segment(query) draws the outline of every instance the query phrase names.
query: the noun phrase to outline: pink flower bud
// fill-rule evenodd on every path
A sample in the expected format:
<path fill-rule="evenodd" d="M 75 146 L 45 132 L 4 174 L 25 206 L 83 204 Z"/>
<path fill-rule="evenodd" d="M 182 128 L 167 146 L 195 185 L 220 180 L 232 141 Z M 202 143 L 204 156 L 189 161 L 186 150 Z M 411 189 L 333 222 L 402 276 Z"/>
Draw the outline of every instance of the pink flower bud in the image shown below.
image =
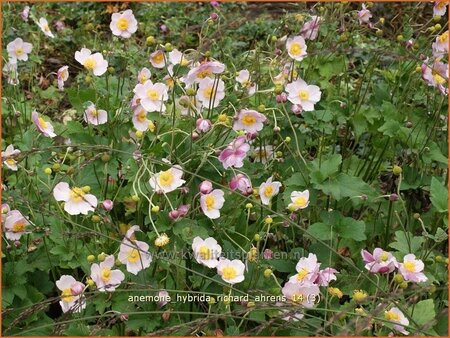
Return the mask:
<path fill-rule="evenodd" d="M 84 290 L 85 286 L 83 283 L 79 282 L 74 282 L 76 283 L 72 284 L 71 289 L 72 295 L 77 296 L 81 294 Z"/>
<path fill-rule="evenodd" d="M 17 249 L 18 248 L 21 246 L 21 242 L 17 240 L 15 242 L 14 240 L 14 245 Z"/>
<path fill-rule="evenodd" d="M 158 308 L 162 308 L 163 306 L 167 304 L 170 299 L 170 297 L 167 291 L 166 290 L 162 290 L 158 292 L 158 297 L 159 299 L 158 304 Z"/>
<path fill-rule="evenodd" d="M 292 104 L 291 110 L 294 114 L 299 115 L 301 114 L 303 109 L 302 108 L 300 105 L 296 104 L 294 104 L 293 106 Z"/>
<path fill-rule="evenodd" d="M 199 134 L 197 132 L 193 131 L 191 135 L 192 140 L 194 140 L 194 141 L 198 139 L 199 138 Z"/>
<path fill-rule="evenodd" d="M 199 189 L 202 194 L 208 194 L 212 191 L 213 187 L 211 182 L 209 181 L 204 181 L 200 184 Z"/>
<path fill-rule="evenodd" d="M 160 27 L 160 30 L 165 33 L 166 31 L 167 33 L 168 29 L 166 25 L 164 24 L 163 23 Z"/>
<path fill-rule="evenodd" d="M 169 212 L 169 218 L 174 221 L 175 219 L 176 221 L 179 217 L 179 211 L 177 210 L 171 210 L 173 211 Z"/>
<path fill-rule="evenodd" d="M 179 214 L 179 217 L 184 217 L 188 212 L 190 208 L 190 205 L 180 205 L 177 210 L 178 210 Z"/>
<path fill-rule="evenodd" d="M 181 187 L 180 190 L 182 194 L 188 194 L 189 192 L 189 188 L 187 187 Z"/>
<path fill-rule="evenodd" d="M 121 321 L 127 321 L 129 317 L 128 314 L 121 314 L 119 318 L 120 318 Z"/>
<path fill-rule="evenodd" d="M 216 21 L 218 18 L 218 14 L 214 12 L 210 14 L 210 19 L 214 21 Z"/>
<path fill-rule="evenodd" d="M 263 253 L 263 255 L 264 259 L 268 259 L 266 260 L 272 259 L 273 255 L 273 251 L 269 249 L 265 249 Z"/>
<path fill-rule="evenodd" d="M 283 92 L 283 93 L 277 95 L 276 98 L 277 103 L 283 103 L 287 101 L 287 94 Z"/>
<path fill-rule="evenodd" d="M 135 150 L 133 153 L 133 159 L 136 160 L 136 161 L 141 159 L 142 157 L 142 155 L 140 151 L 139 150 Z"/>
<path fill-rule="evenodd" d="M 230 189 L 234 191 L 235 190 L 237 189 L 242 192 L 242 193 L 247 194 L 249 190 L 253 191 L 251 182 L 249 178 L 245 175 L 242 174 L 238 174 L 232 178 L 229 184 Z"/>
<path fill-rule="evenodd" d="M 390 201 L 397 201 L 399 198 L 400 197 L 396 194 L 394 193 L 390 195 L 389 198 Z"/>
<path fill-rule="evenodd" d="M 196 128 L 198 132 L 205 133 L 209 131 L 212 125 L 211 121 L 207 119 L 198 118 L 196 122 Z"/>
<path fill-rule="evenodd" d="M 257 132 L 247 132 L 246 134 L 246 138 L 249 142 L 250 141 L 254 139 L 256 139 L 256 138 L 258 134 Z"/>
<path fill-rule="evenodd" d="M 114 203 L 109 199 L 106 200 L 102 202 L 102 207 L 107 211 L 108 211 L 112 210 Z"/>

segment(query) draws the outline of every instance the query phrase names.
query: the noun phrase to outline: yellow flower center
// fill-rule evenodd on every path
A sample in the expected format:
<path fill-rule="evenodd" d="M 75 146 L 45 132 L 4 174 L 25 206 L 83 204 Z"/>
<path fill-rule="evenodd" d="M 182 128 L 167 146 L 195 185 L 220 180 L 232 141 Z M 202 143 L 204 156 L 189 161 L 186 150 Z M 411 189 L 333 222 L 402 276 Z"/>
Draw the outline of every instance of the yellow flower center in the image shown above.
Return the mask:
<path fill-rule="evenodd" d="M 399 314 L 396 313 L 391 310 L 392 311 L 389 311 L 385 312 L 385 317 L 387 320 L 400 321 L 400 317 Z"/>
<path fill-rule="evenodd" d="M 71 189 L 70 196 L 71 201 L 76 202 L 80 202 L 82 201 L 85 194 L 82 188 L 77 187 L 73 187 L 75 188 Z"/>
<path fill-rule="evenodd" d="M 273 189 L 274 190 L 272 186 L 270 185 L 269 185 L 265 187 L 264 192 L 264 196 L 267 197 L 271 197 L 273 193 Z"/>
<path fill-rule="evenodd" d="M 22 47 L 19 47 L 15 49 L 15 52 L 17 56 L 20 56 L 24 54 L 24 51 Z"/>
<path fill-rule="evenodd" d="M 212 74 L 211 70 L 202 70 L 197 73 L 197 78 L 202 78 L 202 79 L 211 75 Z"/>
<path fill-rule="evenodd" d="M 61 296 L 62 301 L 65 302 L 69 303 L 73 301 L 74 300 L 74 296 L 73 296 L 71 288 L 66 288 L 64 289 L 63 290 Z"/>
<path fill-rule="evenodd" d="M 98 115 L 98 111 L 96 109 L 92 109 L 91 112 L 91 116 L 93 117 L 97 117 Z"/>
<path fill-rule="evenodd" d="M 381 262 L 382 261 L 384 262 L 388 260 L 389 256 L 387 252 L 383 251 L 380 255 Z"/>
<path fill-rule="evenodd" d="M 236 269 L 234 267 L 228 266 L 223 269 L 223 278 L 229 280 L 236 278 L 237 274 Z"/>
<path fill-rule="evenodd" d="M 213 96 L 214 92 L 212 85 L 211 87 L 209 87 L 203 90 L 203 93 L 205 97 L 210 98 Z"/>
<path fill-rule="evenodd" d="M 86 59 L 83 65 L 87 70 L 92 70 L 94 69 L 96 65 L 96 61 L 92 58 L 90 57 Z"/>
<path fill-rule="evenodd" d="M 443 1 L 441 3 L 440 1 L 437 5 L 437 7 L 440 11 L 441 10 L 445 7 L 447 3 Z"/>
<path fill-rule="evenodd" d="M 298 272 L 297 276 L 297 280 L 300 281 L 301 281 L 308 275 L 309 271 L 307 269 L 303 268 Z"/>
<path fill-rule="evenodd" d="M 410 272 L 415 272 L 415 266 L 414 262 L 410 261 L 406 261 L 405 263 L 404 261 L 404 266 L 407 271 Z"/>
<path fill-rule="evenodd" d="M 209 210 L 213 209 L 215 203 L 215 199 L 214 196 L 210 195 L 207 195 L 205 199 L 205 203 L 207 207 L 208 211 Z"/>
<path fill-rule="evenodd" d="M 138 250 L 137 249 L 133 249 L 129 252 L 128 257 L 128 261 L 131 263 L 135 263 L 139 261 L 140 259 L 140 254 Z"/>
<path fill-rule="evenodd" d="M 154 63 L 158 64 L 163 62 L 164 60 L 164 54 L 162 52 L 158 52 L 157 54 L 152 57 L 152 59 L 154 62 Z"/>
<path fill-rule="evenodd" d="M 101 272 L 101 278 L 106 284 L 111 278 L 111 269 L 109 268 L 103 268 Z"/>
<path fill-rule="evenodd" d="M 212 258 L 212 254 L 210 249 L 207 246 L 203 245 L 199 248 L 199 256 L 204 260 L 208 260 Z"/>
<path fill-rule="evenodd" d="M 180 63 L 182 67 L 183 66 L 187 66 L 189 63 L 189 61 L 183 57 Z"/>
<path fill-rule="evenodd" d="M 7 159 L 6 162 L 7 164 L 12 166 L 13 165 L 17 162 L 13 159 L 11 158 L 9 159 Z"/>
<path fill-rule="evenodd" d="M 155 101 L 159 99 L 159 94 L 157 90 L 153 89 L 149 89 L 147 92 L 147 94 L 148 98 L 149 98 L 153 101 Z"/>
<path fill-rule="evenodd" d="M 129 23 L 127 19 L 123 18 L 121 18 L 117 21 L 116 25 L 119 30 L 125 30 L 129 27 Z"/>
<path fill-rule="evenodd" d="M 444 84 L 446 82 L 445 78 L 440 75 L 437 71 L 433 70 L 432 71 L 432 76 L 435 82 L 439 84 L 440 85 Z"/>
<path fill-rule="evenodd" d="M 443 43 L 444 43 L 448 40 L 449 34 L 448 30 L 447 32 L 445 32 L 441 35 L 438 37 L 438 42 Z"/>
<path fill-rule="evenodd" d="M 139 120 L 137 121 L 144 122 L 146 120 L 147 114 L 144 110 L 141 110 L 138 115 L 137 119 Z"/>
<path fill-rule="evenodd" d="M 299 94 L 297 95 L 299 96 L 301 100 L 308 100 L 309 98 L 309 93 L 305 90 L 300 90 Z"/>
<path fill-rule="evenodd" d="M 296 56 L 301 54 L 302 53 L 302 49 L 299 43 L 293 43 L 291 46 L 290 51 L 292 55 Z"/>
<path fill-rule="evenodd" d="M 298 207 L 302 207 L 306 206 L 307 202 L 308 202 L 306 198 L 302 196 L 295 198 L 294 201 L 294 205 Z"/>
<path fill-rule="evenodd" d="M 47 128 L 47 122 L 41 117 L 39 117 L 38 120 L 39 126 L 43 129 Z"/>
<path fill-rule="evenodd" d="M 42 27 L 43 31 L 47 32 L 50 31 L 48 24 L 43 24 Z"/>
<path fill-rule="evenodd" d="M 245 114 L 242 119 L 242 123 L 247 126 L 251 126 L 252 125 L 256 122 L 256 118 L 253 116 L 249 114 Z"/>
<path fill-rule="evenodd" d="M 25 224 L 26 225 L 24 221 L 20 221 L 18 222 L 13 224 L 12 228 L 12 232 L 16 233 L 20 232 L 24 232 L 25 228 Z"/>
<path fill-rule="evenodd" d="M 162 172 L 159 176 L 159 185 L 165 187 L 171 185 L 174 179 L 174 176 L 170 170 L 169 170 Z"/>

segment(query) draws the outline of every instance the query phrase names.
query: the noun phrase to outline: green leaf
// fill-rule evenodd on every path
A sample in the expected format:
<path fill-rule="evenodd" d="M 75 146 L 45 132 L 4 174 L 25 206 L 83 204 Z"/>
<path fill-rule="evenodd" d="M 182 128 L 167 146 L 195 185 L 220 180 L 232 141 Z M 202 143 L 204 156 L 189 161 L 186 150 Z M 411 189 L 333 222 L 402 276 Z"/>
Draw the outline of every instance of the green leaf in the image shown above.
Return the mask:
<path fill-rule="evenodd" d="M 434 303 L 433 299 L 429 299 L 418 302 L 415 306 L 414 309 L 414 314 L 413 312 L 412 318 L 417 324 L 421 326 L 421 325 L 430 324 L 430 322 L 434 319 L 436 315 L 435 310 Z"/>
<path fill-rule="evenodd" d="M 412 236 L 411 232 L 406 233 L 400 230 L 395 232 L 396 241 L 389 244 L 390 247 L 395 249 L 404 254 L 415 253 L 422 249 L 422 244 L 424 241 L 424 237 L 420 236 Z M 409 238 L 411 248 L 409 249 L 408 240 Z"/>
<path fill-rule="evenodd" d="M 328 224 L 322 223 L 315 223 L 308 227 L 308 234 L 315 237 L 316 238 L 322 240 L 331 240 L 332 238 L 332 226 Z"/>
<path fill-rule="evenodd" d="M 334 177 L 329 179 L 319 184 L 314 185 L 316 189 L 322 190 L 326 194 L 330 194 L 338 201 L 345 197 L 354 197 L 363 195 L 367 195 L 368 197 L 372 197 L 375 195 L 373 187 L 371 187 L 359 177 L 351 176 L 347 174 L 342 173 Z"/>
<path fill-rule="evenodd" d="M 312 184 L 313 183 L 319 184 L 331 176 L 339 170 L 339 167 L 342 162 L 342 156 L 339 154 L 334 154 L 322 160 L 321 164 L 318 158 L 314 160 L 311 164 L 311 171 L 310 176 Z"/>
<path fill-rule="evenodd" d="M 430 198 L 433 205 L 437 210 L 439 212 L 447 212 L 448 210 L 448 191 L 445 186 L 440 183 L 434 176 L 431 181 L 431 189 L 430 187 L 431 194 L 431 198 Z"/>
<path fill-rule="evenodd" d="M 335 210 L 331 212 L 322 212 L 321 215 L 322 222 L 311 225 L 308 229 L 308 233 L 317 238 L 323 240 L 330 240 L 338 235 L 342 238 L 352 239 L 356 241 L 361 241 L 366 239 L 365 230 L 365 223 L 362 221 L 358 221 L 350 217 L 345 217 Z"/>

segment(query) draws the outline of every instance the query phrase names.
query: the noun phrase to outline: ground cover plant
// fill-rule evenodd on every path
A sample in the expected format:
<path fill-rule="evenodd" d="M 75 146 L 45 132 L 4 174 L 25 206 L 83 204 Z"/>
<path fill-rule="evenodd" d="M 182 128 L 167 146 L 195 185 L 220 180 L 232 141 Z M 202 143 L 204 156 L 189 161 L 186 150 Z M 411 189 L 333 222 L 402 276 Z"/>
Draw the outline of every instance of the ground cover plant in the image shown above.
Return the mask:
<path fill-rule="evenodd" d="M 242 335 L 327 336 L 448 335 L 448 195 L 447 96 L 449 39 L 446 3 L 211 3 L 2 3 L 2 30 L 2 331 L 4 335 L 104 335 Z"/>

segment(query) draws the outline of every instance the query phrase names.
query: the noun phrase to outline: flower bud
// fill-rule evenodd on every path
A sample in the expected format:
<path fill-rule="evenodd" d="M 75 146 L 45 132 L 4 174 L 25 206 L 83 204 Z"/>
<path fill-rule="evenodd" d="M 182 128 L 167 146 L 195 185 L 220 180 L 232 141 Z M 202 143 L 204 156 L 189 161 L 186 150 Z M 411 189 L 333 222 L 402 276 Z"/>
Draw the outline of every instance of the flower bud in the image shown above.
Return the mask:
<path fill-rule="evenodd" d="M 390 201 L 394 202 L 399 200 L 399 196 L 396 194 L 394 193 L 390 195 L 389 198 Z"/>
<path fill-rule="evenodd" d="M 154 213 L 158 213 L 160 211 L 160 207 L 158 206 L 153 206 L 151 209 L 152 212 Z"/>
<path fill-rule="evenodd" d="M 198 118 L 196 122 L 196 128 L 198 132 L 205 133 L 209 131 L 212 125 L 211 121 L 207 119 Z"/>
<path fill-rule="evenodd" d="M 72 284 L 71 289 L 72 295 L 77 296 L 81 294 L 84 290 L 84 284 L 80 282 L 74 282 L 76 283 Z"/>
<path fill-rule="evenodd" d="M 95 256 L 93 255 L 88 255 L 87 257 L 87 261 L 90 263 L 94 262 L 95 260 Z"/>
<path fill-rule="evenodd" d="M 102 201 L 102 207 L 107 211 L 111 211 L 113 207 L 113 201 L 112 201 L 109 199 Z"/>
<path fill-rule="evenodd" d="M 48 167 L 44 169 L 44 173 L 47 175 L 51 175 L 52 173 L 52 169 Z"/>
<path fill-rule="evenodd" d="M 207 180 L 206 180 L 202 182 L 199 187 L 199 191 L 203 194 L 208 194 L 212 191 L 213 187 L 211 182 Z"/>
<path fill-rule="evenodd" d="M 269 260 L 272 259 L 273 255 L 273 251 L 269 249 L 265 249 L 263 253 L 264 260 L 265 259 Z"/>
<path fill-rule="evenodd" d="M 283 92 L 279 94 L 276 97 L 276 102 L 279 103 L 283 103 L 287 101 L 287 94 Z"/>
<path fill-rule="evenodd" d="M 106 256 L 106 254 L 104 253 L 102 253 L 97 256 L 98 261 L 103 262 L 105 260 Z"/>
<path fill-rule="evenodd" d="M 210 19 L 214 21 L 216 21 L 219 17 L 217 13 L 214 12 L 210 14 Z"/>
<path fill-rule="evenodd" d="M 397 176 L 401 174 L 402 172 L 402 168 L 400 166 L 396 165 L 394 165 L 392 170 L 393 174 Z"/>

